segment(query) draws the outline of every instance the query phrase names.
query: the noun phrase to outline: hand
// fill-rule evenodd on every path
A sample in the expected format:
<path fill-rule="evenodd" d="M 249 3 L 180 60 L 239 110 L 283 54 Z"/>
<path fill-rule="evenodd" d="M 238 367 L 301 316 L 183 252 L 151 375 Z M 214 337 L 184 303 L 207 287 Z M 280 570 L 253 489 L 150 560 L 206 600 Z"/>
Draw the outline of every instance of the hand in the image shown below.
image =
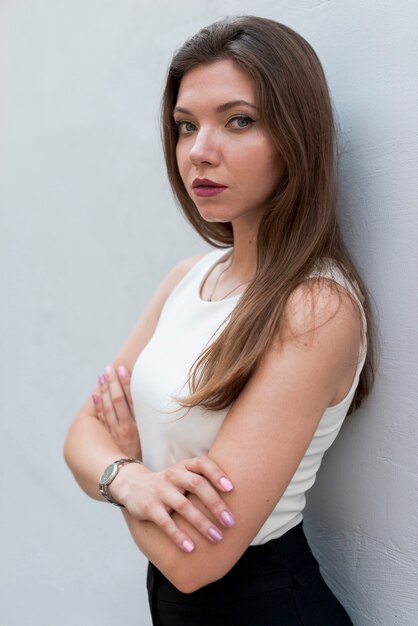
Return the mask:
<path fill-rule="evenodd" d="M 225 474 L 214 461 L 207 457 L 196 457 L 184 460 L 161 471 L 154 472 L 144 466 L 132 463 L 123 467 L 109 487 L 110 492 L 115 499 L 126 507 L 127 512 L 139 520 L 153 521 L 178 547 L 187 552 L 193 551 L 194 546 L 192 540 L 177 525 L 170 515 L 167 509 L 171 509 L 179 513 L 207 539 L 215 543 L 222 539 L 222 531 L 186 497 L 187 492 L 194 493 L 224 527 L 230 527 L 236 522 L 217 491 L 229 492 L 233 487 Z"/>
<path fill-rule="evenodd" d="M 99 375 L 100 396 L 93 395 L 93 400 L 95 404 L 98 418 L 110 433 L 113 439 L 126 456 L 141 459 L 141 450 L 139 433 L 135 419 L 132 400 L 130 390 L 130 372 L 123 366 L 119 367 L 117 373 L 112 367 L 107 366 L 105 375 Z"/>

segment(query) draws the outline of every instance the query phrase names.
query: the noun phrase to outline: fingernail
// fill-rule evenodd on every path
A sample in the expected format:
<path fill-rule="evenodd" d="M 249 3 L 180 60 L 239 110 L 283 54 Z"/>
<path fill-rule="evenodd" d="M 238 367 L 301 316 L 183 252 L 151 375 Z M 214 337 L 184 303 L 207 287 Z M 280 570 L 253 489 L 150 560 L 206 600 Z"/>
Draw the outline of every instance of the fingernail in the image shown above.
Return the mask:
<path fill-rule="evenodd" d="M 106 366 L 105 370 L 107 375 L 109 376 L 110 375 L 113 373 L 113 370 L 111 366 Z"/>
<path fill-rule="evenodd" d="M 99 403 L 99 398 L 96 394 L 92 394 L 92 398 L 95 405 L 98 405 Z"/>
<path fill-rule="evenodd" d="M 124 378 L 127 376 L 127 371 L 125 367 L 123 366 L 119 366 L 118 368 L 118 372 L 121 377 Z"/>
<path fill-rule="evenodd" d="M 233 526 L 236 523 L 235 520 L 231 514 L 226 511 L 224 511 L 220 516 L 223 522 L 229 527 Z"/>
<path fill-rule="evenodd" d="M 222 533 L 215 528 L 211 527 L 208 531 L 209 536 L 213 538 L 216 541 L 220 541 L 223 537 Z"/>
<path fill-rule="evenodd" d="M 188 540 L 184 540 L 182 543 L 182 545 L 185 550 L 185 551 L 190 552 L 194 549 L 194 546 L 192 542 Z"/>
<path fill-rule="evenodd" d="M 225 491 L 229 491 L 233 489 L 233 486 L 231 482 L 228 478 L 222 477 L 219 482 Z"/>
<path fill-rule="evenodd" d="M 98 379 L 100 384 L 103 385 L 104 385 L 106 381 L 105 377 L 101 374 L 102 375 L 99 375 Z"/>

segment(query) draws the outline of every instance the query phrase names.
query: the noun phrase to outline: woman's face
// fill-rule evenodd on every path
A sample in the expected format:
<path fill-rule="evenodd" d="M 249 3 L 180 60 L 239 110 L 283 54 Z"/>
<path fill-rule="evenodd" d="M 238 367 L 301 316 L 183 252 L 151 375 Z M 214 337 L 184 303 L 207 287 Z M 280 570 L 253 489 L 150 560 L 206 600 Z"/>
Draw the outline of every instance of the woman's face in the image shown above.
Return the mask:
<path fill-rule="evenodd" d="M 181 79 L 177 101 L 174 110 L 174 118 L 179 130 L 176 154 L 179 171 L 185 186 L 203 219 L 212 222 L 228 222 L 241 218 L 252 221 L 261 217 L 265 203 L 275 191 L 284 171 L 284 163 L 270 136 L 269 129 L 261 123 L 255 104 L 255 87 L 252 79 L 234 60 L 224 59 L 205 65 L 197 66 L 188 71 Z M 222 187 L 215 187 L 195 179 L 207 179 Z"/>

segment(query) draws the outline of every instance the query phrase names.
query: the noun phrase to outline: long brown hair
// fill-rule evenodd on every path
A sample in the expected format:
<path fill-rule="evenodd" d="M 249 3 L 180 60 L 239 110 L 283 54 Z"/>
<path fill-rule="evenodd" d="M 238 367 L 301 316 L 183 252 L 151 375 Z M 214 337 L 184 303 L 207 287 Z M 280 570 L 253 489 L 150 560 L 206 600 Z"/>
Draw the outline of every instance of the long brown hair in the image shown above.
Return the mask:
<path fill-rule="evenodd" d="M 256 89 L 256 104 L 286 165 L 285 172 L 271 201 L 265 208 L 257 236 L 257 266 L 255 276 L 240 298 L 221 333 L 200 355 L 190 370 L 189 385 L 190 395 L 186 398 L 175 398 L 183 407 L 202 406 L 210 410 L 220 410 L 230 405 L 237 397 L 254 371 L 265 351 L 283 329 L 283 309 L 290 295 L 307 277 L 319 261 L 327 257 L 333 259 L 348 280 L 357 281 L 367 322 L 367 356 L 348 414 L 368 395 L 375 378 L 375 329 L 368 292 L 343 242 L 337 220 L 337 144 L 332 105 L 324 72 L 316 53 L 307 41 L 289 27 L 269 19 L 253 16 L 226 17 L 204 28 L 184 43 L 175 53 L 169 68 L 161 107 L 162 137 L 169 180 L 176 198 L 186 218 L 202 238 L 219 249 L 233 245 L 233 232 L 231 223 L 206 222 L 201 216 L 183 184 L 176 161 L 177 128 L 172 117 L 182 76 L 193 67 L 223 59 L 233 59 L 253 78 Z"/>

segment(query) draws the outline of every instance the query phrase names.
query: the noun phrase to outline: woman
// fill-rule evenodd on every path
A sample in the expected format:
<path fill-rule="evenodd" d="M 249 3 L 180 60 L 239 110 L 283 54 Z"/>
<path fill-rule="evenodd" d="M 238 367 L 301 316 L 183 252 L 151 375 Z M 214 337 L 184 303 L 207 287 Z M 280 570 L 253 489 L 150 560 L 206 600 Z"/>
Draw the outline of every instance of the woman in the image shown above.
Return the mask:
<path fill-rule="evenodd" d="M 93 498 L 119 505 L 138 548 L 149 558 L 147 584 L 153 623 L 164 625 L 351 625 L 347 612 L 326 585 L 303 532 L 304 495 L 314 481 L 325 450 L 332 444 L 345 418 L 368 395 L 374 379 L 372 318 L 366 289 L 342 242 L 336 216 L 335 135 L 330 97 L 321 64 L 311 46 L 290 28 L 267 19 L 250 16 L 223 19 L 201 30 L 177 51 L 170 66 L 162 104 L 163 143 L 169 178 L 181 207 L 193 227 L 215 250 L 183 260 L 169 273 L 141 316 L 134 331 L 74 421 L 65 443 L 65 458 L 81 487 Z"/>

